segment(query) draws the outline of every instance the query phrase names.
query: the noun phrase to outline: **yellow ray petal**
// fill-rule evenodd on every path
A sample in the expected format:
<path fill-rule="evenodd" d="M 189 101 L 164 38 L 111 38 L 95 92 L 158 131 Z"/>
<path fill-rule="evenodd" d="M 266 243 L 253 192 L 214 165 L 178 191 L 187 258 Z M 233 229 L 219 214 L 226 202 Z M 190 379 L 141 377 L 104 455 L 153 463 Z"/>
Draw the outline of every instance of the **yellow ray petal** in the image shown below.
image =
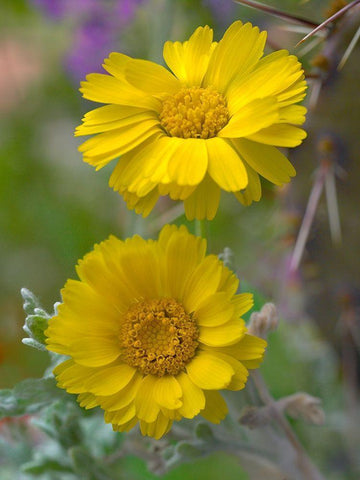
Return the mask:
<path fill-rule="evenodd" d="M 109 73 L 118 79 L 124 81 L 125 79 L 124 71 L 127 63 L 132 60 L 132 58 L 124 54 L 116 52 L 111 52 L 109 57 L 104 60 L 103 68 Z"/>
<path fill-rule="evenodd" d="M 97 402 L 103 409 L 111 412 L 112 411 L 118 410 L 123 408 L 130 404 L 134 399 L 137 393 L 139 387 L 142 380 L 142 376 L 137 371 L 129 383 L 120 391 L 112 395 L 102 396 L 97 396 Z"/>
<path fill-rule="evenodd" d="M 217 352 L 213 352 L 213 354 L 218 356 L 221 359 L 230 364 L 234 371 L 235 372 L 229 384 L 226 388 L 229 390 L 236 391 L 240 390 L 244 388 L 247 381 L 248 376 L 248 372 L 244 365 L 240 362 L 232 357 L 223 353 Z"/>
<path fill-rule="evenodd" d="M 178 408 L 182 406 L 182 403 L 180 399 L 182 395 L 182 390 L 180 385 L 176 379 L 171 375 L 166 375 L 158 378 L 154 386 L 154 398 L 157 403 L 162 407 L 173 410 Z"/>
<path fill-rule="evenodd" d="M 253 71 L 237 79 L 232 83 L 227 95 L 230 114 L 234 114 L 240 110 L 247 104 L 253 100 L 274 96 L 280 101 L 280 95 L 289 88 L 291 92 L 298 81 L 304 75 L 300 64 L 295 56 L 290 56 L 286 50 L 282 50 L 273 53 L 261 59 Z"/>
<path fill-rule="evenodd" d="M 248 206 L 254 201 L 259 201 L 261 197 L 261 184 L 260 179 L 258 173 L 253 170 L 249 165 L 245 163 L 245 165 L 247 172 L 249 181 L 248 185 L 244 191 L 234 193 L 235 196 L 243 205 Z"/>
<path fill-rule="evenodd" d="M 164 45 L 163 55 L 166 63 L 180 81 L 190 86 L 200 86 L 204 75 L 206 71 L 212 50 L 212 45 L 213 31 L 207 26 L 203 27 L 198 27 L 187 42 L 184 43 L 167 41 Z"/>
<path fill-rule="evenodd" d="M 109 75 L 95 73 L 87 75 L 85 82 L 81 82 L 80 92 L 82 93 L 84 98 L 91 100 L 95 102 L 113 104 L 134 106 L 157 112 L 161 109 L 161 104 L 159 100 L 135 88 L 126 82 Z"/>
<path fill-rule="evenodd" d="M 154 396 L 154 387 L 158 377 L 148 375 L 143 378 L 141 383 L 135 399 L 136 414 L 139 419 L 149 423 L 155 422 L 159 414 L 160 410 L 159 404 L 155 401 Z"/>
<path fill-rule="evenodd" d="M 82 393 L 78 395 L 77 400 L 79 404 L 82 408 L 89 409 L 99 406 L 99 403 L 97 399 L 93 394 L 89 393 Z"/>
<path fill-rule="evenodd" d="M 200 412 L 204 408 L 205 404 L 205 397 L 203 392 L 201 388 L 194 384 L 186 373 L 182 372 L 177 376 L 177 380 L 181 386 L 182 392 L 182 401 L 183 405 L 178 410 L 181 415 L 186 418 L 192 418 Z"/>
<path fill-rule="evenodd" d="M 93 368 L 85 367 L 81 365 L 76 364 L 72 359 L 66 360 L 68 361 L 63 362 L 56 367 L 53 372 L 56 377 L 58 385 L 62 388 L 66 389 L 70 393 L 86 393 L 87 391 L 85 384 L 85 381 L 88 376 L 97 371 Z"/>
<path fill-rule="evenodd" d="M 246 330 L 242 322 L 237 319 L 232 319 L 226 323 L 218 326 L 210 327 L 200 327 L 199 341 L 205 345 L 214 346 L 222 346 L 231 345 L 237 343 L 242 337 L 245 333 Z"/>
<path fill-rule="evenodd" d="M 165 248 L 165 254 L 162 265 L 162 271 L 164 294 L 166 296 L 183 299 L 184 291 L 193 272 L 203 259 L 205 255 L 206 247 L 206 240 L 188 234 L 187 230 L 181 228 L 177 233 L 172 235 L 165 243 L 165 236 L 160 240 L 163 248 Z"/>
<path fill-rule="evenodd" d="M 231 301 L 234 306 L 236 313 L 236 315 L 240 317 L 241 316 L 253 307 L 254 303 L 253 294 L 249 293 L 243 293 L 237 295 L 233 297 Z"/>
<path fill-rule="evenodd" d="M 225 92 L 227 88 L 235 77 L 240 74 L 244 74 L 256 64 L 262 55 L 266 39 L 266 32 L 259 32 L 258 28 L 253 26 L 249 23 L 243 25 L 240 21 L 236 21 L 227 30 L 212 54 L 207 72 L 204 79 L 204 85 L 213 85 L 221 92 Z"/>
<path fill-rule="evenodd" d="M 97 135 L 89 139 L 79 146 L 79 151 L 83 153 L 88 157 L 94 157 L 98 155 L 102 155 L 115 150 L 118 150 L 118 155 L 122 154 L 138 145 L 146 140 L 150 134 L 149 131 L 153 134 L 154 128 L 152 128 L 158 126 L 158 131 L 161 132 L 159 125 L 159 120 L 154 115 L 150 114 L 139 114 L 140 120 L 131 125 L 118 129 Z M 131 148 L 127 147 L 131 144 Z"/>
<path fill-rule="evenodd" d="M 215 217 L 219 204 L 221 191 L 219 187 L 211 178 L 207 173 L 202 182 L 198 185 L 193 193 L 185 199 L 184 204 L 187 219 L 190 220 L 196 219 L 201 220 L 205 219 L 211 220 Z"/>
<path fill-rule="evenodd" d="M 281 124 L 275 124 L 263 129 L 248 137 L 250 141 L 251 140 L 259 143 L 281 147 L 293 147 L 297 146 L 301 144 L 303 140 L 307 135 L 305 131 L 301 129 L 291 125 Z"/>
<path fill-rule="evenodd" d="M 224 265 L 223 264 L 222 273 L 222 277 L 218 287 L 218 291 L 225 292 L 226 292 L 229 298 L 236 294 L 234 293 L 238 290 L 239 280 L 237 276 L 228 268 Z"/>
<path fill-rule="evenodd" d="M 234 139 L 232 142 L 242 158 L 258 173 L 276 185 L 280 185 L 290 181 L 290 177 L 295 176 L 296 173 L 294 168 L 285 156 L 276 148 L 272 146 L 264 145 L 245 139 Z"/>
<path fill-rule="evenodd" d="M 152 423 L 148 423 L 144 421 L 140 421 L 140 427 L 142 435 L 147 435 L 152 437 L 158 440 L 169 431 L 173 422 L 165 416 L 160 412 L 156 420 Z"/>
<path fill-rule="evenodd" d="M 86 379 L 85 384 L 87 391 L 94 394 L 103 396 L 108 395 L 112 395 L 118 392 L 127 386 L 132 379 L 136 372 L 135 368 L 125 364 L 118 365 L 106 368 L 100 369 L 96 372 L 92 374 Z"/>
<path fill-rule="evenodd" d="M 107 365 L 117 359 L 120 354 L 120 350 L 117 338 L 111 337 L 103 337 L 99 338 L 91 337 L 83 337 L 71 343 L 69 350 L 71 355 L 77 363 L 84 366 L 95 367 Z"/>
<path fill-rule="evenodd" d="M 189 138 L 187 139 L 178 139 L 177 143 L 178 143 L 177 147 L 169 161 L 168 166 L 168 172 L 170 180 L 182 186 L 190 186 L 199 184 L 204 179 L 208 164 L 208 157 L 205 140 L 201 139 Z M 173 141 L 176 140 L 174 136 Z"/>
<path fill-rule="evenodd" d="M 198 353 L 190 362 L 186 367 L 187 372 L 191 381 L 199 387 L 206 390 L 219 389 L 225 388 L 229 384 L 234 373 L 233 368 L 226 362 L 225 362 L 218 357 L 209 353 L 210 352 L 199 351 Z"/>
<path fill-rule="evenodd" d="M 208 327 L 212 327 L 224 324 L 230 320 L 234 313 L 234 305 L 229 301 L 229 297 L 227 292 L 218 292 L 208 297 L 202 302 L 200 304 L 196 312 L 196 317 L 197 323 L 201 326 Z"/>
<path fill-rule="evenodd" d="M 219 349 L 218 350 L 233 357 L 242 362 L 244 361 L 262 359 L 267 345 L 266 341 L 258 337 L 253 336 L 246 333 L 241 340 L 237 344 Z"/>
<path fill-rule="evenodd" d="M 150 193 L 143 197 L 139 197 L 135 194 L 127 191 L 119 190 L 123 197 L 129 209 L 135 209 L 136 214 L 140 214 L 144 217 L 147 217 L 153 209 L 158 200 L 160 195 L 157 189 L 153 189 Z M 118 189 L 114 186 L 114 190 Z"/>
<path fill-rule="evenodd" d="M 208 255 L 198 266 L 193 272 L 186 285 L 183 296 L 183 304 L 187 312 L 192 312 L 196 311 L 202 301 L 209 296 L 216 292 L 222 275 L 222 264 L 215 255 Z"/>
<path fill-rule="evenodd" d="M 226 404 L 223 398 L 218 391 L 206 391 L 205 394 L 206 400 L 206 404 L 204 409 L 200 413 L 205 419 L 213 423 L 218 424 L 224 419 L 228 412 Z"/>
<path fill-rule="evenodd" d="M 112 121 L 104 123 L 92 124 L 91 126 L 87 121 L 82 125 L 78 126 L 75 131 L 75 136 L 79 136 L 90 135 L 125 128 L 129 128 L 134 125 L 148 120 L 152 118 L 157 118 L 151 113 L 146 111 L 142 111 L 138 109 L 132 109 L 132 113 L 122 112 L 118 117 L 118 118 Z M 131 107 L 118 107 L 127 110 Z M 99 108 L 105 108 L 104 106 Z M 109 105 L 108 107 L 113 105 Z"/>
<path fill-rule="evenodd" d="M 245 137 L 253 134 L 258 131 L 271 125 L 279 121 L 279 110 L 278 103 L 275 97 L 266 97 L 268 98 L 257 99 L 247 104 L 239 110 L 233 115 L 228 123 L 218 134 L 219 137 L 228 138 L 236 138 Z"/>
<path fill-rule="evenodd" d="M 104 415 L 104 419 L 106 423 L 111 423 L 117 425 L 121 425 L 126 424 L 134 419 L 135 415 L 135 407 L 133 403 L 130 404 L 122 409 L 112 412 L 110 412 L 106 411 Z"/>
<path fill-rule="evenodd" d="M 226 140 L 216 137 L 207 140 L 206 143 L 209 161 L 208 171 L 213 180 L 224 190 L 232 192 L 240 190 L 247 186 L 248 180 L 246 169 L 241 159 L 237 153 Z"/>
<path fill-rule="evenodd" d="M 141 91 L 145 92 L 152 95 L 162 94 L 169 95 L 176 93 L 181 88 L 181 84 L 178 79 L 162 66 L 147 60 L 133 59 L 126 63 L 124 70 L 125 70 L 125 77 L 128 82 Z"/>

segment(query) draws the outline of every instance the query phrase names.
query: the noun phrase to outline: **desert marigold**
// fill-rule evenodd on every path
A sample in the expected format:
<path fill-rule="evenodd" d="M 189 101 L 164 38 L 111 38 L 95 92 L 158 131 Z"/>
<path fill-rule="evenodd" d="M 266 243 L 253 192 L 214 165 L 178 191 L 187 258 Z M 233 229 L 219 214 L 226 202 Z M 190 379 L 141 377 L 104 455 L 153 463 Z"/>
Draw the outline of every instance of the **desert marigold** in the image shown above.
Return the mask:
<path fill-rule="evenodd" d="M 227 413 L 226 404 L 218 390 L 239 390 L 245 387 L 249 368 L 257 368 L 262 360 L 266 344 L 264 340 L 249 334 L 241 317 L 253 304 L 252 295 L 247 293 L 236 294 L 239 279 L 214 255 L 205 256 L 206 240 L 190 235 L 186 228 L 166 225 L 162 230 L 157 241 L 145 240 L 138 236 L 122 241 L 112 236 L 98 245 L 78 263 L 77 272 L 81 281 L 69 279 L 62 291 L 63 302 L 59 307 L 57 315 L 50 320 L 46 332 L 48 349 L 70 357 L 53 370 L 59 386 L 78 395 L 79 404 L 86 408 L 100 406 L 105 412 L 104 419 L 118 431 L 128 431 L 139 422 L 142 434 L 158 438 L 168 432 L 173 421 L 200 415 L 212 422 L 219 423 Z"/>
<path fill-rule="evenodd" d="M 102 65 L 109 74 L 90 74 L 80 89 L 86 99 L 107 104 L 86 114 L 75 135 L 97 135 L 83 143 L 79 148 L 85 161 L 99 169 L 115 158 L 121 156 L 110 178 L 110 186 L 121 194 L 129 207 L 146 216 L 152 209 L 161 195 L 168 195 L 174 200 L 183 200 L 187 219 L 213 219 L 218 208 L 221 190 L 234 193 L 237 199 L 246 205 L 261 198 L 261 186 L 259 175 L 278 185 L 288 182 L 295 173 L 293 166 L 276 147 L 293 147 L 299 145 L 306 136 L 305 131 L 296 126 L 304 123 L 306 108 L 297 104 L 304 98 L 306 87 L 303 70 L 296 57 L 282 49 L 263 57 L 266 34 L 250 24 L 237 21 L 230 26 L 218 43 L 212 41 L 214 32 L 207 26 L 198 28 L 186 43 L 166 41 L 163 53 L 165 61 L 172 72 L 153 62 L 132 58 L 119 53 L 111 53 Z"/>

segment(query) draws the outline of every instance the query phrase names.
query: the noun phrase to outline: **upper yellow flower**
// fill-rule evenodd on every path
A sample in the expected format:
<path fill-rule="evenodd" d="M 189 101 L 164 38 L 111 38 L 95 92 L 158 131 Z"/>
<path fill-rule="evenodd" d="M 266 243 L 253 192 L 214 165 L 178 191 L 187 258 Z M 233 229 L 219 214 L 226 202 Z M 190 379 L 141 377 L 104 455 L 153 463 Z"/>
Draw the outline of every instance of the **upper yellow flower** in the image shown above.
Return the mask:
<path fill-rule="evenodd" d="M 277 51 L 262 58 L 266 37 L 257 27 L 237 21 L 230 26 L 219 43 L 213 42 L 213 31 L 207 26 L 198 28 L 186 43 L 166 41 L 163 52 L 164 58 L 172 73 L 160 65 L 144 60 L 134 59 L 119 53 L 111 53 L 103 65 L 110 75 L 90 74 L 80 89 L 86 99 L 107 104 L 86 114 L 82 125 L 77 128 L 76 135 L 98 134 L 79 146 L 85 161 L 99 169 L 115 158 L 121 156 L 110 178 L 110 186 L 122 194 L 129 207 L 146 216 L 152 210 L 160 195 L 168 195 L 175 200 L 183 200 L 187 219 L 212 219 L 217 211 L 221 189 L 233 193 L 245 206 L 261 198 L 259 174 L 277 185 L 288 182 L 295 173 L 293 166 L 276 147 L 293 147 L 300 144 L 307 134 L 295 125 L 301 125 L 305 120 L 306 107 L 297 105 L 305 96 L 306 85 L 302 68 L 296 57 L 283 50 Z"/>
<path fill-rule="evenodd" d="M 57 315 L 50 320 L 47 332 L 47 349 L 71 357 L 54 369 L 59 386 L 71 393 L 77 393 L 80 404 L 86 408 L 98 406 L 105 410 L 105 421 L 113 425 L 114 430 L 127 431 L 139 423 L 143 434 L 159 438 L 169 430 L 173 421 L 200 415 L 217 424 L 227 414 L 227 407 L 218 389 L 239 390 L 244 388 L 248 374 L 247 368 L 257 368 L 261 362 L 266 344 L 264 340 L 248 334 L 244 322 L 240 316 L 252 307 L 252 294 L 236 294 L 238 280 L 215 255 L 205 256 L 206 241 L 189 234 L 186 228 L 166 225 L 162 230 L 158 241 L 144 240 L 137 235 L 124 242 L 112 237 L 100 244 L 81 261 L 76 269 L 81 281 L 69 280 L 62 292 L 63 302 L 59 307 Z"/>

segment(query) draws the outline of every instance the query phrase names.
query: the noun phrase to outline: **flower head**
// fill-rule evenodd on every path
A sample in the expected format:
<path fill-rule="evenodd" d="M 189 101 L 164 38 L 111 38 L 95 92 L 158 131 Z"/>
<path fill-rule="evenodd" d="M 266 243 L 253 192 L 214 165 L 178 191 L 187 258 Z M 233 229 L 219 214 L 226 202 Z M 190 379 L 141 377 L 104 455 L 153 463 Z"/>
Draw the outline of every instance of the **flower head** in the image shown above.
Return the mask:
<path fill-rule="evenodd" d="M 213 219 L 218 208 L 221 190 L 234 193 L 241 202 L 247 205 L 261 198 L 260 175 L 277 185 L 288 182 L 295 173 L 293 166 L 276 147 L 293 147 L 300 144 L 307 134 L 295 125 L 301 125 L 305 119 L 306 107 L 295 105 L 305 97 L 306 85 L 300 63 L 284 49 L 262 57 L 267 34 L 250 24 L 237 21 L 230 26 L 219 43 L 213 42 L 213 31 L 207 26 L 198 28 L 186 43 L 167 41 L 164 46 L 164 59 L 173 73 L 161 66 L 149 61 L 134 59 L 119 53 L 111 53 L 103 65 L 109 74 L 90 74 L 80 89 L 86 99 L 107 104 L 86 114 L 82 125 L 77 128 L 76 135 L 97 135 L 82 144 L 79 149 L 85 161 L 99 169 L 115 158 L 121 156 L 110 178 L 110 187 L 122 194 L 129 207 L 146 216 L 152 209 L 161 195 L 168 195 L 175 200 L 183 200 L 187 219 Z"/>
<path fill-rule="evenodd" d="M 112 236 L 97 246 L 79 262 L 77 269 L 80 281 L 69 279 L 62 292 L 63 302 L 59 307 L 57 315 L 50 320 L 47 332 L 47 349 L 71 357 L 53 370 L 59 386 L 78 395 L 79 404 L 88 409 L 99 405 L 105 412 L 105 421 L 113 425 L 114 430 L 128 431 L 139 422 L 143 434 L 159 438 L 169 430 L 173 421 L 200 415 L 217 424 L 227 414 L 227 408 L 219 390 L 239 390 L 245 387 L 249 368 L 257 368 L 261 362 L 266 344 L 264 340 L 248 334 L 244 322 L 240 317 L 252 306 L 252 294 L 236 294 L 239 279 L 214 255 L 205 255 L 206 241 L 188 233 L 186 228 L 167 225 L 163 228 L 157 241 L 143 239 L 136 235 L 124 242 Z"/>

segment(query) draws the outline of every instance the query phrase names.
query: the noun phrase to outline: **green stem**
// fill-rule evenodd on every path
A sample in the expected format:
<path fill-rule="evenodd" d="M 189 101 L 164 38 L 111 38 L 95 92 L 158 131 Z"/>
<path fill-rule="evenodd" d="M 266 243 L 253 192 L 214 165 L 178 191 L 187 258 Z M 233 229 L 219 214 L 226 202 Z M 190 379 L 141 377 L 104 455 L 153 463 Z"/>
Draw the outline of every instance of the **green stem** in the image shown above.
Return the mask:
<path fill-rule="evenodd" d="M 206 220 L 195 220 L 195 233 L 197 236 L 201 236 L 203 238 L 207 239 L 207 234 L 208 232 Z"/>

